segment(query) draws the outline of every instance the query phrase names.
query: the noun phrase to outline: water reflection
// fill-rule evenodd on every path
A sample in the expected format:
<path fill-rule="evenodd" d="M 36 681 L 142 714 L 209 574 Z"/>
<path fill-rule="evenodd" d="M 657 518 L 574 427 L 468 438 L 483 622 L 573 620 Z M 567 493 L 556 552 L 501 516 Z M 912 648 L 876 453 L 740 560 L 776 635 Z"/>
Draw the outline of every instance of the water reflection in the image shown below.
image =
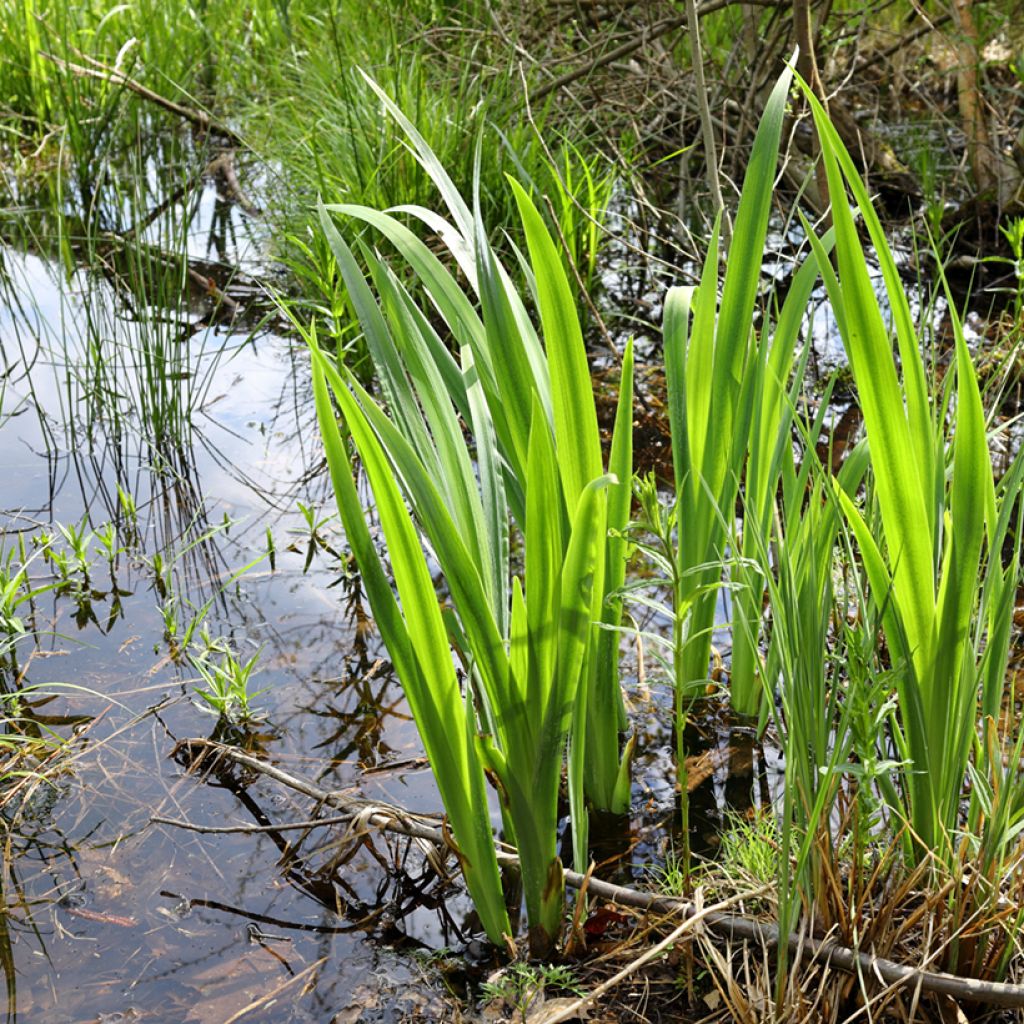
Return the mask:
<path fill-rule="evenodd" d="M 18 563 L 42 532 L 68 547 L 52 523 L 75 524 L 80 541 L 92 533 L 93 566 L 77 592 L 55 587 L 35 596 L 25 614 L 28 629 L 3 677 L 5 690 L 22 689 L 19 736 L 70 736 L 62 772 L 5 782 L 0 963 L 6 982 L 7 1020 L 37 1024 L 104 1019 L 222 1024 L 250 1003 L 249 1021 L 325 1021 L 345 1010 L 358 986 L 385 966 L 397 988 L 377 1006 L 381 1021 L 413 997 L 414 964 L 390 952 L 385 944 L 457 945 L 465 939 L 466 900 L 426 870 L 414 851 L 373 837 L 345 843 L 338 831 L 203 836 L 149 823 L 153 814 L 204 824 L 238 821 L 266 825 L 311 814 L 276 788 L 252 779 L 200 779 L 168 756 L 182 737 L 225 732 L 190 699 L 193 672 L 182 654 L 183 635 L 202 614 L 211 632 L 260 655 L 257 683 L 265 722 L 234 738 L 331 785 L 426 808 L 440 807 L 397 686 L 363 612 L 357 583 L 344 572 L 344 545 L 336 535 L 303 572 L 305 551 L 287 550 L 304 528 L 298 505 L 329 507 L 303 355 L 268 316 L 256 275 L 264 274 L 262 228 L 199 171 L 187 144 L 173 139 L 144 156 L 141 175 L 131 161 L 59 196 L 23 190 L 15 197 L 20 236 L 6 217 L 0 225 L 0 347 L 3 370 L 0 465 L 5 481 L 3 546 Z M 39 556 L 30 568 L 34 584 L 49 586 L 59 579 L 54 562 Z M 109 524 L 116 542 L 107 560 L 95 535 Z M 301 982 L 272 1004 L 259 1001 L 290 978 Z"/>

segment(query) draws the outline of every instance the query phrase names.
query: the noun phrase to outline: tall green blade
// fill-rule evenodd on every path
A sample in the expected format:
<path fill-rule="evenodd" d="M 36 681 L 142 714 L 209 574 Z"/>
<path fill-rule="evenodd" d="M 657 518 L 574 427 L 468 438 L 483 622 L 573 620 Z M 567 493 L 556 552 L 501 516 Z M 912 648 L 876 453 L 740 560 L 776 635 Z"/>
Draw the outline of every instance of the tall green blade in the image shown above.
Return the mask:
<path fill-rule="evenodd" d="M 574 504 L 585 487 L 602 473 L 600 442 L 590 374 L 574 299 L 559 255 L 538 211 L 523 188 L 517 182 L 511 181 L 522 221 L 537 285 L 537 295 L 549 365 L 555 440 L 566 500 Z"/>
<path fill-rule="evenodd" d="M 364 519 L 347 453 L 333 412 L 324 373 L 325 362 L 311 337 L 314 393 L 318 419 L 342 521 L 377 622 L 416 719 L 461 853 L 463 873 L 487 934 L 497 944 L 510 930 L 495 853 L 481 765 L 463 713 L 463 702 L 453 668 L 435 594 L 412 528 L 382 457 L 367 433 L 365 459 L 390 549 L 393 538 L 400 568 L 395 575 L 407 620 L 395 598 Z M 348 411 L 358 419 L 358 408 L 350 401 Z M 462 734 L 463 743 L 451 741 Z"/>
<path fill-rule="evenodd" d="M 901 607 L 904 626 L 919 676 L 925 676 L 933 655 L 935 640 L 935 586 L 934 537 L 924 526 L 933 523 L 931 481 L 924 475 L 933 459 L 920 460 L 921 443 L 917 418 L 912 429 L 897 374 L 890 340 L 870 278 L 851 209 L 845 199 L 845 183 L 836 154 L 843 148 L 825 113 L 812 94 L 807 93 L 822 142 L 822 154 L 832 195 L 838 277 L 831 275 L 822 267 L 832 303 L 842 307 L 846 332 L 844 341 L 855 379 L 871 450 L 877 489 L 890 556 L 894 564 L 893 583 Z M 878 220 L 869 204 L 860 211 L 867 221 Z M 911 361 L 921 359 L 916 350 Z"/>
<path fill-rule="evenodd" d="M 619 673 L 620 624 L 622 617 L 622 597 L 618 596 L 625 582 L 628 543 L 624 535 L 629 520 L 632 496 L 633 434 L 633 379 L 634 367 L 633 344 L 630 338 L 623 356 L 620 383 L 608 468 L 618 481 L 609 488 L 607 510 L 606 574 L 595 617 L 600 624 L 589 668 L 590 695 L 585 707 L 586 725 L 585 789 L 596 806 L 616 814 L 628 812 L 630 799 L 629 759 L 632 745 L 620 756 L 619 734 L 624 718 Z"/>

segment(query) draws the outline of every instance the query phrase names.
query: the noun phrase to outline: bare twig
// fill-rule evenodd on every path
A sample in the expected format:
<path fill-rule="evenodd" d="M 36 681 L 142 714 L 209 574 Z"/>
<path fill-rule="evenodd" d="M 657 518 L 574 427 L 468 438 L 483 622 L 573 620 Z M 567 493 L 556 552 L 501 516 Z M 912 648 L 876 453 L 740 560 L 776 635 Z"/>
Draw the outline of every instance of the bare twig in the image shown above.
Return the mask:
<path fill-rule="evenodd" d="M 795 933 L 780 937 L 778 926 L 738 914 L 723 913 L 711 907 L 705 910 L 688 901 L 674 897 L 632 889 L 572 871 L 564 871 L 566 885 L 576 889 L 583 887 L 592 895 L 623 906 L 689 919 L 701 912 L 707 929 L 720 938 L 753 942 L 770 949 L 785 941 L 796 962 L 804 959 L 876 979 L 892 987 L 913 986 L 927 992 L 970 1002 L 1007 1007 L 1024 1007 L 1024 985 L 972 979 L 947 973 L 926 971 L 844 946 L 831 939 L 815 939 Z M 396 806 L 356 799 L 341 793 L 327 791 L 234 748 L 205 739 L 181 740 L 176 749 L 197 750 L 197 764 L 210 754 L 242 765 L 375 827 L 454 849 L 453 843 L 439 818 L 410 813 Z M 496 852 L 500 863 L 518 864 L 516 855 L 500 849 Z"/>
<path fill-rule="evenodd" d="M 238 178 L 235 162 L 235 149 L 225 149 L 216 156 L 207 166 L 206 173 L 219 177 L 227 196 L 239 206 L 244 212 L 253 217 L 261 216 L 262 211 L 248 196 L 243 189 Z"/>
<path fill-rule="evenodd" d="M 449 842 L 443 838 L 439 820 L 435 817 L 411 813 L 395 806 L 354 798 L 341 792 L 324 790 L 316 785 L 230 746 L 204 739 L 188 739 L 180 742 L 175 750 L 191 750 L 198 748 L 254 770 L 323 804 L 345 812 L 348 817 L 363 816 L 366 824 L 433 842 Z"/>
<path fill-rule="evenodd" d="M 546 96 L 586 76 L 599 68 L 628 56 L 648 43 L 681 27 L 686 24 L 686 15 L 681 15 L 663 20 L 645 28 L 633 38 L 624 42 L 618 46 L 599 55 L 585 64 L 563 74 L 539 87 L 532 93 L 531 98 L 534 102 L 538 102 Z M 771 7 L 777 6 L 777 0 L 709 0 L 697 9 L 697 16 L 701 17 L 739 2 Z"/>
<path fill-rule="evenodd" d="M 949 12 L 933 18 L 909 33 L 902 35 L 894 42 L 882 50 L 864 54 L 858 57 L 852 68 L 853 71 L 860 71 L 873 64 L 877 65 L 884 60 L 923 36 L 943 26 L 952 20 L 952 16 Z"/>
<path fill-rule="evenodd" d="M 89 77 L 124 87 L 144 99 L 193 124 L 205 132 L 215 132 L 237 145 L 244 145 L 242 139 L 232 130 L 202 111 L 181 105 L 157 93 L 116 69 L 100 65 L 96 67 L 88 67 L 70 62 L 51 54 L 40 52 L 40 56 L 52 62 L 60 68 L 80 77 Z"/>
<path fill-rule="evenodd" d="M 154 815 L 150 818 L 150 823 L 167 825 L 202 834 L 239 834 L 277 832 L 293 830 L 307 830 L 312 828 L 349 823 L 352 819 L 352 814 L 341 815 L 298 822 L 291 822 L 282 824 L 262 825 L 241 824 L 233 826 L 201 826 L 186 821 Z"/>

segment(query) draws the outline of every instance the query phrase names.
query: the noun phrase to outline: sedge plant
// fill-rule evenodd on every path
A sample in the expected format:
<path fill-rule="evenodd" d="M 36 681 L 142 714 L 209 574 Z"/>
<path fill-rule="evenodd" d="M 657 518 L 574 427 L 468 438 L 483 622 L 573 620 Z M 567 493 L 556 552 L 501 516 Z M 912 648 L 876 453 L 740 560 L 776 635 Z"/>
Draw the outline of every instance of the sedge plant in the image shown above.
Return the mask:
<path fill-rule="evenodd" d="M 565 249 L 564 258 L 582 288 L 592 290 L 597 280 L 598 258 L 604 235 L 604 226 L 617 182 L 615 174 L 601 167 L 601 157 L 595 156 L 588 158 L 574 145 L 566 139 L 559 154 L 551 154 L 546 170 L 551 183 L 551 211 L 556 218 L 559 237 Z"/>
<path fill-rule="evenodd" d="M 785 934 L 795 929 L 802 909 L 822 921 L 819 905 L 829 897 L 827 867 L 819 860 L 821 831 L 829 829 L 842 778 L 849 767 L 853 742 L 851 680 L 841 683 L 845 634 L 834 625 L 844 617 L 837 610 L 849 601 L 844 588 L 837 588 L 837 542 L 844 520 L 828 474 L 819 462 L 813 441 L 820 435 L 829 397 L 827 390 L 815 422 L 802 424 L 804 458 L 798 467 L 789 434 L 780 439 L 780 498 L 768 531 L 760 532 L 761 524 L 751 518 L 745 528 L 754 536 L 759 572 L 766 583 L 772 613 L 766 675 L 776 686 L 778 699 L 768 703 L 780 740 L 786 767 L 786 784 L 782 795 L 778 906 L 779 928 Z M 867 468 L 866 447 L 855 446 L 835 479 L 837 489 L 848 495 L 857 492 Z M 780 948 L 779 995 L 784 991 L 787 951 Z M 798 381 L 786 401 L 795 400 Z"/>
<path fill-rule="evenodd" d="M 400 127 L 445 204 L 448 220 L 420 206 L 400 207 L 388 213 L 357 205 L 329 205 L 321 211 L 321 222 L 352 300 L 358 292 L 353 261 L 330 215 L 338 213 L 373 227 L 396 249 L 425 299 L 428 316 L 438 318 L 471 365 L 461 367 L 435 332 L 418 322 L 414 333 L 422 339 L 423 361 L 476 437 L 478 453 L 487 450 L 474 425 L 484 411 L 493 431 L 498 474 L 513 521 L 528 536 L 526 496 L 534 406 L 541 410 L 555 441 L 567 517 L 588 483 L 604 472 L 601 443 L 580 321 L 562 256 L 533 200 L 517 182 L 510 184 L 527 243 L 519 268 L 530 289 L 524 296 L 490 244 L 477 196 L 472 210 L 420 133 L 381 88 L 369 81 L 381 102 Z M 586 856 L 586 822 L 582 813 L 584 797 L 597 810 L 624 813 L 629 806 L 632 741 L 620 741 L 625 722 L 618 672 L 618 628 L 622 603 L 616 596 L 624 580 L 626 549 L 622 534 L 628 522 L 632 472 L 632 350 L 623 356 L 619 401 L 607 470 L 617 478 L 609 487 L 601 553 L 595 569 L 592 635 L 586 649 L 583 701 L 586 728 L 574 731 L 570 797 L 576 802 L 575 857 L 583 863 Z M 396 410 L 393 360 L 381 347 L 361 310 L 366 342 L 389 405 Z M 422 222 L 443 244 L 468 284 L 467 288 L 397 214 Z M 399 411 L 394 420 L 407 439 L 414 439 L 415 422 Z M 364 247 L 363 257 L 371 267 L 380 265 L 376 256 Z M 530 303 L 539 311 L 540 332 L 528 314 Z M 471 410 L 469 395 L 478 394 L 484 410 Z M 500 579 L 508 569 L 495 565 L 492 569 Z M 500 626 L 508 610 L 496 609 Z M 467 385 L 478 379 L 478 393 Z M 570 533 L 562 531 L 563 549 Z M 378 269 L 374 285 L 382 287 Z"/>
<path fill-rule="evenodd" d="M 559 792 L 568 736 L 573 735 L 568 774 L 576 858 L 586 856 L 586 816 L 583 787 L 591 675 L 596 666 L 609 517 L 628 515 L 629 448 L 632 353 L 627 349 L 613 464 L 624 461 L 625 487 L 603 469 L 590 376 L 572 295 L 554 244 L 526 191 L 512 183 L 525 233 L 545 346 L 485 239 L 479 217 L 468 220 L 478 251 L 473 274 L 480 284 L 483 319 L 454 280 L 398 220 L 366 210 L 350 211 L 384 228 L 419 274 L 429 297 L 462 330 L 457 363 L 398 276 L 370 249 L 362 247 L 370 282 L 324 210 L 323 221 L 387 400 L 387 414 L 347 369 L 334 366 L 309 331 L 318 415 L 344 526 L 384 639 L 408 696 L 459 846 L 466 880 L 489 936 L 497 942 L 511 931 L 502 901 L 483 773 L 497 786 L 505 831 L 518 848 L 532 955 L 548 956 L 558 939 L 564 908 L 564 884 L 557 846 Z M 366 528 L 343 434 L 350 433 L 374 496 L 400 607 Z M 521 576 L 510 573 L 510 515 L 515 514 L 526 553 Z M 441 569 L 449 604 L 443 614 L 424 545 Z M 618 701 L 604 711 L 617 745 Z M 465 688 L 454 670 L 452 648 L 464 670 Z M 331 396 L 342 414 L 343 428 L 334 419 Z M 472 433 L 472 446 L 464 434 L 460 415 Z M 470 216 L 459 198 L 453 210 Z"/>
<path fill-rule="evenodd" d="M 913 862 L 934 858 L 951 865 L 967 775 L 1007 778 L 1004 800 L 1020 804 L 1020 780 L 1002 775 L 1003 747 L 981 723 L 997 720 L 1005 688 L 1006 651 L 1019 568 L 1007 543 L 1021 472 L 1019 457 L 998 490 L 994 483 L 984 413 L 975 370 L 954 305 L 948 302 L 954 340 L 953 362 L 943 385 L 930 389 L 908 301 L 881 224 L 853 162 L 820 104 L 801 82 L 812 109 L 832 197 L 836 264 L 834 270 L 810 232 L 857 388 L 870 452 L 876 516 L 840 487 L 835 492 L 857 544 L 874 603 L 879 607 L 898 697 L 898 713 L 893 720 L 893 738 L 902 768 L 900 788 L 888 787 L 887 796 L 897 817 L 906 823 L 904 848 Z M 848 189 L 876 252 L 891 312 L 892 332 L 873 289 Z M 993 818 L 975 809 L 974 819 L 982 831 Z"/>
<path fill-rule="evenodd" d="M 496 942 L 511 931 L 502 902 L 484 782 L 484 769 L 497 784 L 506 826 L 518 848 L 533 956 L 549 955 L 558 938 L 564 906 L 564 882 L 557 852 L 558 800 L 567 734 L 579 699 L 591 629 L 592 591 L 605 517 L 606 489 L 613 479 L 602 474 L 584 486 L 571 512 L 566 505 L 553 436 L 540 406 L 535 401 L 529 439 L 525 580 L 492 571 L 509 563 L 507 513 L 496 448 L 480 450 L 493 436 L 479 395 L 469 395 L 476 410 L 477 464 L 474 468 L 453 407 L 441 391 L 416 388 L 410 372 L 404 412 L 423 400 L 421 450 L 417 450 L 352 376 L 332 366 L 311 337 L 318 413 L 342 519 L 376 619 L 407 695 L 449 815 L 469 888 L 488 934 Z M 328 396 L 332 393 L 354 442 L 375 499 L 401 608 L 397 603 L 364 521 L 341 431 Z M 448 588 L 451 614 L 444 616 L 422 541 L 429 543 Z M 452 662 L 451 642 L 470 680 L 464 693 Z"/>
<path fill-rule="evenodd" d="M 787 296 L 778 314 L 769 341 L 765 330 L 760 344 L 753 345 L 745 372 L 748 399 L 743 399 L 750 410 L 748 451 L 743 469 L 744 473 L 742 533 L 738 540 L 734 530 L 731 545 L 741 556 L 733 560 L 730 567 L 731 593 L 732 649 L 730 669 L 730 702 L 735 713 L 752 717 L 763 707 L 764 688 L 772 689 L 774 674 L 765 674 L 761 649 L 762 618 L 767 579 L 763 555 L 764 539 L 771 532 L 776 502 L 789 449 L 797 391 L 804 378 L 811 346 L 804 346 L 801 357 L 797 360 L 797 342 L 800 326 L 819 275 L 816 255 L 812 252 L 795 274 Z M 822 238 L 825 248 L 832 246 L 831 232 Z"/>
<path fill-rule="evenodd" d="M 733 531 L 734 510 L 753 435 L 754 463 L 747 473 L 754 486 L 752 504 L 762 516 L 774 491 L 770 466 L 775 436 L 788 429 L 780 394 L 785 389 L 800 317 L 800 296 L 805 302 L 814 281 L 813 267 L 800 275 L 791 307 L 781 317 L 773 346 L 760 345 L 752 326 L 786 99 L 791 77 L 787 71 L 774 87 L 759 125 L 746 175 L 719 295 L 719 224 L 715 225 L 698 287 L 675 287 L 667 294 L 664 321 L 664 350 L 672 443 L 676 518 L 679 528 L 675 628 L 678 632 L 674 673 L 677 732 L 681 745 L 686 710 L 707 679 L 718 589 L 722 584 L 722 567 Z M 737 642 L 731 684 L 732 705 L 745 715 L 757 713 L 762 684 L 757 667 L 757 631 L 763 582 L 746 568 L 738 568 L 735 582 L 748 593 L 737 607 L 744 624 L 733 629 Z M 678 762 L 683 765 L 686 755 L 680 747 Z M 755 419 L 752 410 L 756 404 L 761 410 Z"/>
<path fill-rule="evenodd" d="M 471 695 L 463 692 L 453 663 L 441 608 L 421 543 L 384 452 L 371 429 L 367 429 L 359 453 L 374 496 L 381 527 L 390 556 L 394 590 L 364 517 L 344 432 L 337 421 L 327 382 L 332 376 L 339 401 L 350 396 L 349 385 L 321 354 L 317 345 L 314 327 L 307 335 L 313 354 L 313 379 L 317 413 L 341 519 L 375 619 L 414 716 L 459 850 L 462 872 L 484 928 L 491 940 L 499 944 L 511 932 L 492 837 L 483 766 L 476 740 L 476 715 Z M 358 404 L 349 404 L 345 419 L 363 423 Z"/>

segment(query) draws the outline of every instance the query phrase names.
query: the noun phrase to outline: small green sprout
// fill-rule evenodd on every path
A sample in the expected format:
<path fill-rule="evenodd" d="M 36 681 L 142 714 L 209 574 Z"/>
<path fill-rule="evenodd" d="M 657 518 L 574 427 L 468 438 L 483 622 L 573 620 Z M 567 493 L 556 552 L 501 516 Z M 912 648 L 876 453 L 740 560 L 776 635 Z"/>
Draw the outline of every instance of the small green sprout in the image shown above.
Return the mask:
<path fill-rule="evenodd" d="M 534 964 L 515 962 L 481 986 L 481 995 L 486 1002 L 501 1001 L 509 1005 L 515 1014 L 515 1019 L 525 1022 L 532 1007 L 544 997 L 546 989 L 553 988 L 581 997 L 585 992 L 576 974 L 566 965 Z"/>
<path fill-rule="evenodd" d="M 196 686 L 195 693 L 220 717 L 237 725 L 256 720 L 261 717 L 252 707 L 251 701 L 266 689 L 250 693 L 250 680 L 261 652 L 257 651 L 249 660 L 243 662 L 235 652 L 221 648 L 217 661 L 209 656 L 193 655 L 189 658 L 206 686 Z M 215 649 L 211 642 L 210 649 Z"/>

